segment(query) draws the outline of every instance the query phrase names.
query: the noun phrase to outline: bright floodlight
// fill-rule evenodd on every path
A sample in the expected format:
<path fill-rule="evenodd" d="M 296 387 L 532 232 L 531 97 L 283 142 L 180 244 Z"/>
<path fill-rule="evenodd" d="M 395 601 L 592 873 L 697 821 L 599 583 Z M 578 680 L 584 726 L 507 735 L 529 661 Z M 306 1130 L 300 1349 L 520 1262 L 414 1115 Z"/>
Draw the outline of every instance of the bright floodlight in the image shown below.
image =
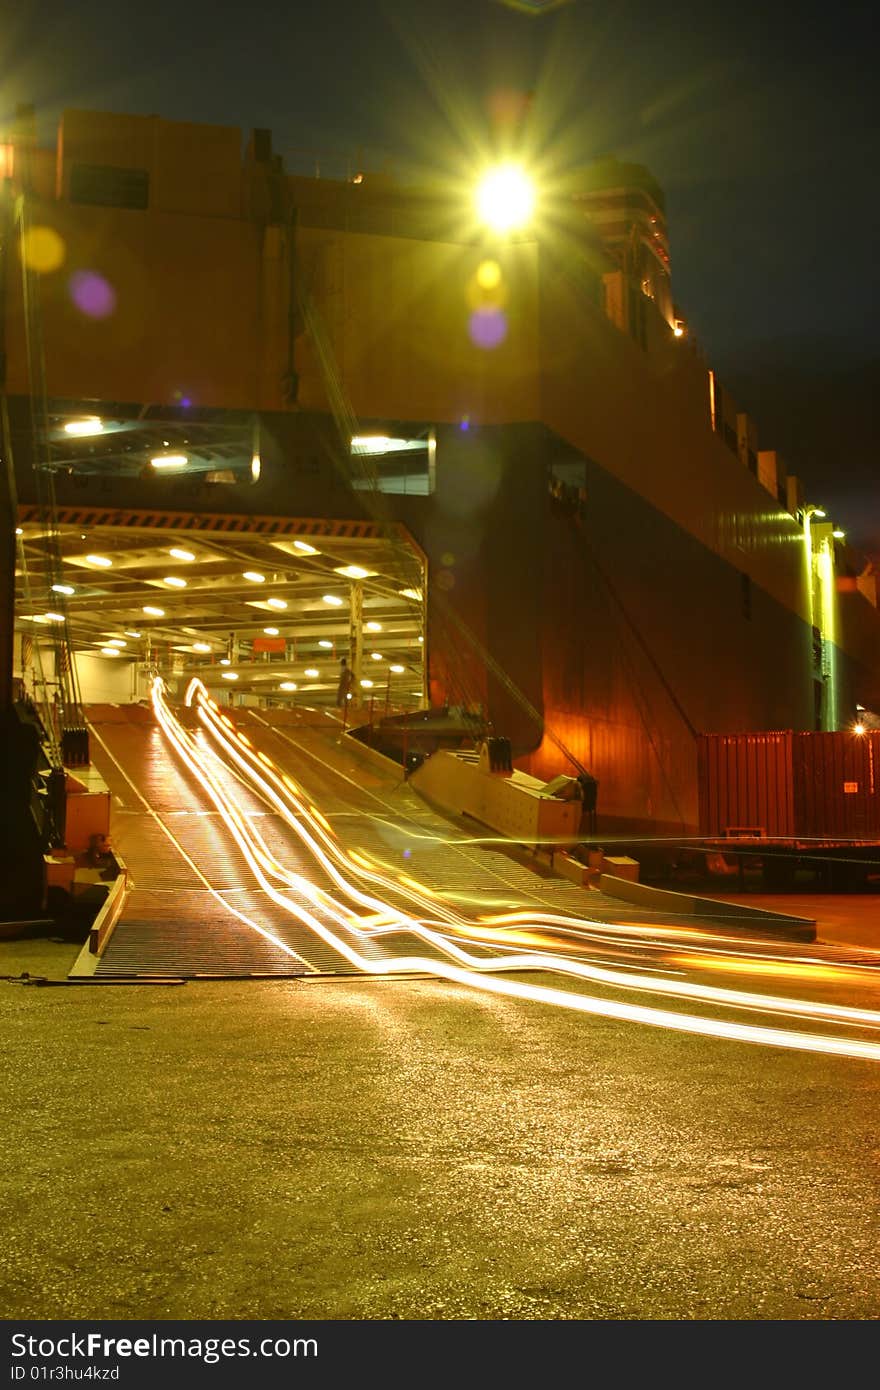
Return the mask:
<path fill-rule="evenodd" d="M 512 165 L 505 165 L 490 171 L 482 180 L 477 191 L 477 208 L 480 219 L 496 232 L 504 233 L 522 226 L 529 220 L 534 206 L 534 187 L 522 170 Z"/>

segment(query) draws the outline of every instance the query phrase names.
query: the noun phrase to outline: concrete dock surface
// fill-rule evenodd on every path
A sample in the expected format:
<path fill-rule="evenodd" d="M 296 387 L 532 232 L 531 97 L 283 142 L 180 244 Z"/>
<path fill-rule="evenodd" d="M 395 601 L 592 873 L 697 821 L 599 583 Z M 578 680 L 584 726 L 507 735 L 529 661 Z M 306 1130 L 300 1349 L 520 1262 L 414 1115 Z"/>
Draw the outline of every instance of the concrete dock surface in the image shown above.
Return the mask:
<path fill-rule="evenodd" d="M 731 1043 L 563 1011 L 432 980 L 200 981 L 179 985 L 24 985 L 21 971 L 62 982 L 78 948 L 71 943 L 0 942 L 0 991 L 7 1081 L 0 1103 L 7 1155 L 1 1180 L 6 1231 L 0 1250 L 0 1297 L 6 1318 L 212 1318 L 684 1320 L 872 1319 L 880 1315 L 876 1149 L 880 1070 L 876 1063 Z M 823 930 L 868 946 L 868 903 L 850 898 L 822 908 Z"/>

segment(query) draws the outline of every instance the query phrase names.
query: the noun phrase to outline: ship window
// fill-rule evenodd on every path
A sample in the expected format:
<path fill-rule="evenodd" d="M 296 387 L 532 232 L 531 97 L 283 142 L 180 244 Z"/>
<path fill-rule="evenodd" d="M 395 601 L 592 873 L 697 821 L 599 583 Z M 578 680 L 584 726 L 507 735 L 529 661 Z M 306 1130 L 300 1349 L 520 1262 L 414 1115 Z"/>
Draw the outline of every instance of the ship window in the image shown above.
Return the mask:
<path fill-rule="evenodd" d="M 399 495 L 431 495 L 436 489 L 436 435 L 433 429 L 416 438 L 389 436 L 381 433 L 356 436 L 351 440 L 351 454 L 363 460 L 357 473 L 352 476 L 351 486 L 356 490 L 373 491 Z"/>

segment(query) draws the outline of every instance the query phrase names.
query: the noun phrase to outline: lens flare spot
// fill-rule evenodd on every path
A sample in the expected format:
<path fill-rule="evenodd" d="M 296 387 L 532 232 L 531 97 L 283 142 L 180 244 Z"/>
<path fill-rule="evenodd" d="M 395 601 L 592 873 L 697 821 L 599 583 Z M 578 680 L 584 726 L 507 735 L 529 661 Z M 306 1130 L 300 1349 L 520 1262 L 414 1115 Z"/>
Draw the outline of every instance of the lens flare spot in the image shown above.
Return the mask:
<path fill-rule="evenodd" d="M 492 285 L 482 285 L 479 279 L 479 272 L 476 272 L 470 279 L 466 287 L 466 301 L 470 310 L 475 312 L 492 310 L 499 311 L 504 309 L 508 300 L 508 290 L 500 278 Z"/>
<path fill-rule="evenodd" d="M 36 226 L 28 229 L 22 240 L 21 249 L 21 256 L 27 268 L 38 273 L 45 274 L 58 270 L 64 261 L 66 253 L 66 245 L 60 234 L 51 227 L 43 226 Z"/>
<path fill-rule="evenodd" d="M 486 350 L 494 349 L 503 342 L 507 334 L 507 318 L 501 310 L 490 308 L 477 310 L 469 318 L 469 333 L 471 340 L 476 346 Z"/>
<path fill-rule="evenodd" d="M 71 276 L 69 284 L 71 298 L 78 309 L 88 317 L 98 319 L 109 317 L 114 312 L 116 305 L 116 292 L 110 283 L 99 273 L 92 271 L 78 271 Z"/>
<path fill-rule="evenodd" d="M 482 262 L 476 271 L 476 279 L 479 286 L 485 290 L 493 290 L 499 286 L 502 276 L 501 268 L 496 260 L 488 259 Z"/>

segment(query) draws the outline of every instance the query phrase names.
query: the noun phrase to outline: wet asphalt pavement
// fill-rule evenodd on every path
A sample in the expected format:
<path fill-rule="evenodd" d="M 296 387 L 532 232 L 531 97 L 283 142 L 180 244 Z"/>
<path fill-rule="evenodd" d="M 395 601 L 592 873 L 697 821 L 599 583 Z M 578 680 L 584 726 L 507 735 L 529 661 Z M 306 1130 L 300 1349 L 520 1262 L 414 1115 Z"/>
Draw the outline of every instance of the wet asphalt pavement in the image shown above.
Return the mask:
<path fill-rule="evenodd" d="M 880 1111 L 880 1065 L 692 1037 L 556 1011 L 432 981 L 348 981 L 39 987 L 0 982 L 6 1082 L 0 1103 L 5 1144 L 0 1297 L 6 1318 L 655 1319 L 872 1319 L 880 1315 L 877 1116 Z M 72 947 L 7 942 L 0 947 L 0 972 L 29 968 L 62 978 Z"/>

